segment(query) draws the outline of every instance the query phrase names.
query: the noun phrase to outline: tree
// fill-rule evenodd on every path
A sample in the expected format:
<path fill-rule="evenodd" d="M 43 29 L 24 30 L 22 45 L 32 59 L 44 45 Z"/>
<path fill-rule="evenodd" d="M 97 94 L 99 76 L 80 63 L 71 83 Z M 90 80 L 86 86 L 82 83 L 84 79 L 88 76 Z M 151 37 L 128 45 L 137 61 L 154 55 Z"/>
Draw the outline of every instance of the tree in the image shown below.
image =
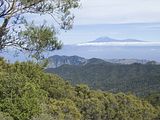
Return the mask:
<path fill-rule="evenodd" d="M 49 111 L 51 112 L 52 116 L 56 117 L 55 118 L 55 120 L 81 120 L 81 115 L 78 109 L 73 101 L 69 99 L 59 100 L 54 99 L 52 100 L 51 101 L 50 109 Z"/>
<path fill-rule="evenodd" d="M 39 88 L 41 87 L 37 85 L 29 81 L 32 81 L 27 77 L 20 74 L 15 73 L 15 74 L 4 73 L 0 73 L 0 87 L 1 85 L 0 92 L 0 110 L 3 112 L 7 113 L 15 119 L 13 120 L 28 120 L 32 118 L 32 116 L 35 116 L 41 113 L 42 109 L 42 104 L 44 104 L 46 102 L 47 98 L 47 92 Z M 1 119 L 1 115 L 0 117 Z"/>
<path fill-rule="evenodd" d="M 74 17 L 75 16 L 71 14 L 71 10 L 78 7 L 79 5 L 79 0 L 1 0 L 0 3 L 0 24 L 1 22 L 0 29 L 0 49 L 1 51 L 10 46 L 14 47 L 17 49 L 30 51 L 32 55 L 38 56 L 44 51 L 52 51 L 56 49 L 60 49 L 62 45 L 57 39 L 56 34 L 54 27 L 48 27 L 47 24 L 43 24 L 39 26 L 35 26 L 34 22 L 30 23 L 28 23 L 27 19 L 24 17 L 29 14 L 29 15 L 33 14 L 34 15 L 38 14 L 39 15 L 50 15 L 54 20 L 53 25 L 56 21 L 60 26 L 60 28 L 67 30 L 72 28 L 73 21 Z"/>

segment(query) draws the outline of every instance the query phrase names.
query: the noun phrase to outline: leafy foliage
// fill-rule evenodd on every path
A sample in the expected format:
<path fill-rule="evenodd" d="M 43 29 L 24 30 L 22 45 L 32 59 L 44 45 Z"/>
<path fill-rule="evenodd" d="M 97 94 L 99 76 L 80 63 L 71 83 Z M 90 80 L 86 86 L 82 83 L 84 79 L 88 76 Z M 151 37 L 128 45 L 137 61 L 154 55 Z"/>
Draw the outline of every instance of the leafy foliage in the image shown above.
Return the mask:
<path fill-rule="evenodd" d="M 20 32 L 19 36 L 21 40 L 18 45 L 24 49 L 25 50 L 29 51 L 34 58 L 39 59 L 42 57 L 39 55 L 45 51 L 52 51 L 57 49 L 57 50 L 61 48 L 62 47 L 62 43 L 60 42 L 56 36 L 56 32 L 54 28 L 55 27 L 49 27 L 44 24 L 40 26 L 35 26 L 33 22 L 30 26 L 29 24 L 25 31 Z"/>
<path fill-rule="evenodd" d="M 30 62 L 23 62 L 21 63 L 17 62 L 13 64 L 6 63 L 3 59 L 0 59 L 0 117 L 3 120 L 114 120 L 152 120 L 158 118 L 158 108 L 153 106 L 148 102 L 140 99 L 135 96 L 128 94 L 121 93 L 115 94 L 107 92 L 91 90 L 87 85 L 78 85 L 74 87 L 70 85 L 71 84 L 66 81 L 55 75 L 44 73 L 42 68 L 38 65 L 34 63 Z"/>
<path fill-rule="evenodd" d="M 13 120 L 13 118 L 9 116 L 10 115 L 2 112 L 0 112 L 0 120 Z"/>
<path fill-rule="evenodd" d="M 20 50 L 24 50 L 28 51 L 32 55 L 40 57 L 43 52 L 46 51 L 52 51 L 60 48 L 62 44 L 57 40 L 56 35 L 56 31 L 53 27 L 49 27 L 45 24 L 37 26 L 35 26 L 32 22 L 31 26 L 28 22 L 28 18 L 27 20 L 26 18 L 27 15 L 31 17 L 33 16 L 33 21 L 35 20 L 33 15 L 37 15 L 42 19 L 43 19 L 43 15 L 45 16 L 49 16 L 54 22 L 51 22 L 52 26 L 56 26 L 55 25 L 56 22 L 59 25 L 61 29 L 63 29 L 67 30 L 72 28 L 73 20 L 74 20 L 74 16 L 71 11 L 76 8 L 79 7 L 79 0 L 1 0 L 0 3 L 0 20 L 1 18 L 0 27 L 0 51 L 5 49 L 6 48 L 11 47 Z"/>

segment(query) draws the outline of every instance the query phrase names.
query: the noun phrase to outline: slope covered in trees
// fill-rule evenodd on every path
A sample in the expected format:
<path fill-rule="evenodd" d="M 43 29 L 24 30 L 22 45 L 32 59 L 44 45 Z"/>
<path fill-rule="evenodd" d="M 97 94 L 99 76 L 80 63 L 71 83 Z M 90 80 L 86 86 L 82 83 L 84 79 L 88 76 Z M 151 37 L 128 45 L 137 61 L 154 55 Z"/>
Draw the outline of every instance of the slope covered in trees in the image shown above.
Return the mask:
<path fill-rule="evenodd" d="M 151 120 L 158 119 L 158 108 L 154 107 L 148 102 L 140 99 L 130 94 L 127 95 L 123 93 L 111 94 L 113 93 L 91 90 L 87 85 L 78 85 L 74 87 L 69 84 L 69 82 L 65 81 L 59 77 L 55 75 L 48 74 L 43 72 L 43 68 L 38 65 L 31 62 L 25 62 L 21 63 L 17 62 L 13 64 L 6 63 L 1 57 L 0 62 L 0 119 L 5 120 Z"/>
<path fill-rule="evenodd" d="M 65 80 L 69 80 L 74 85 L 81 83 L 89 85 L 91 88 L 105 90 L 115 92 L 132 92 L 138 95 L 145 95 L 151 92 L 155 91 L 160 92 L 160 65 L 156 65 L 152 63 L 142 64 L 137 63 L 128 65 L 120 64 L 113 64 L 99 59 L 93 58 L 95 59 L 90 59 L 87 64 L 83 65 L 64 65 L 57 68 L 54 68 L 46 69 L 47 72 L 57 74 L 64 78 Z"/>

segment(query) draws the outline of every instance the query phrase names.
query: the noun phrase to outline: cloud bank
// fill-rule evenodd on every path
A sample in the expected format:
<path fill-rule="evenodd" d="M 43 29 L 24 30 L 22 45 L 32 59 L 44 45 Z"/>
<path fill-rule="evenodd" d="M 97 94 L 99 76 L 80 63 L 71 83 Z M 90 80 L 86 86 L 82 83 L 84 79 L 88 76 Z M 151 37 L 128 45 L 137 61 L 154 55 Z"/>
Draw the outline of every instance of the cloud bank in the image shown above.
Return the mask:
<path fill-rule="evenodd" d="M 95 42 L 93 43 L 87 43 L 77 44 L 77 46 L 155 46 L 160 47 L 160 42 Z"/>

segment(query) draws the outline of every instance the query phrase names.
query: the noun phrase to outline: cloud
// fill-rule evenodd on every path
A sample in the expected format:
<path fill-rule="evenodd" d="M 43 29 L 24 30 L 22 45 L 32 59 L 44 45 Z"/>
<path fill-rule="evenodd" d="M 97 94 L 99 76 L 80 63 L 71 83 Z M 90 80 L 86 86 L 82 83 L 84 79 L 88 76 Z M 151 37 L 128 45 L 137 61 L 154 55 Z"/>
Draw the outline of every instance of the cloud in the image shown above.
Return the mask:
<path fill-rule="evenodd" d="M 159 17 L 160 11 L 160 0 L 114 0 L 110 1 L 106 0 L 81 0 L 82 4 L 82 6 L 78 11 L 77 9 L 75 13 L 76 19 L 75 23 L 78 24 L 101 24 L 120 23 L 141 23 L 156 22 L 160 22 L 160 15 Z"/>
<path fill-rule="evenodd" d="M 95 42 L 93 43 L 87 43 L 77 44 L 77 46 L 159 46 L 160 48 L 160 42 Z"/>

